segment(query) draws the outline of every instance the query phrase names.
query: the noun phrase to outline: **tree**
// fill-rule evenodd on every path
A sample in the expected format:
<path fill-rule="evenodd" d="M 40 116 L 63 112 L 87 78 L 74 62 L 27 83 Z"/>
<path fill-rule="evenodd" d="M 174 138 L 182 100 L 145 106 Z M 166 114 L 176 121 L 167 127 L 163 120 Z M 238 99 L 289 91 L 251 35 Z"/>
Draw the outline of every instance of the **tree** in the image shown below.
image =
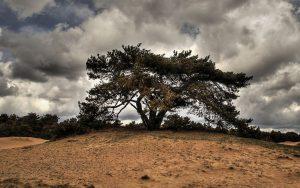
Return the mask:
<path fill-rule="evenodd" d="M 239 113 L 231 102 L 238 97 L 237 94 L 240 88 L 247 86 L 252 78 L 243 73 L 223 72 L 215 67 L 215 63 L 211 61 L 209 56 L 200 59 L 197 55 L 192 55 L 191 51 L 174 52 L 171 57 L 167 57 L 163 54 L 154 54 L 150 50 L 142 49 L 140 43 L 136 46 L 122 46 L 122 50 L 113 50 L 104 55 L 91 56 L 86 63 L 87 73 L 90 79 L 99 81 L 93 88 L 88 91 L 88 96 L 84 102 L 79 103 L 80 109 L 80 116 L 86 116 L 96 118 L 103 117 L 111 117 L 117 120 L 120 113 L 128 106 L 132 106 L 140 116 L 143 123 L 149 130 L 159 129 L 164 117 L 166 113 L 185 108 L 196 115 L 203 116 L 208 121 L 226 127 L 241 127 L 246 126 L 251 120 L 238 118 Z"/>
<path fill-rule="evenodd" d="M 40 117 L 39 116 L 38 114 L 34 113 L 28 113 L 28 114 L 20 118 L 19 119 L 19 120 L 21 123 L 29 125 L 35 128 L 38 126 L 38 122 Z"/>
<path fill-rule="evenodd" d="M 40 126 L 49 125 L 57 124 L 59 119 L 59 117 L 57 115 L 53 114 L 46 114 L 44 115 L 39 118 L 39 123 L 42 125 Z"/>
<path fill-rule="evenodd" d="M 7 123 L 9 119 L 9 116 L 6 114 L 1 114 L 0 117 L 0 124 L 3 123 Z"/>

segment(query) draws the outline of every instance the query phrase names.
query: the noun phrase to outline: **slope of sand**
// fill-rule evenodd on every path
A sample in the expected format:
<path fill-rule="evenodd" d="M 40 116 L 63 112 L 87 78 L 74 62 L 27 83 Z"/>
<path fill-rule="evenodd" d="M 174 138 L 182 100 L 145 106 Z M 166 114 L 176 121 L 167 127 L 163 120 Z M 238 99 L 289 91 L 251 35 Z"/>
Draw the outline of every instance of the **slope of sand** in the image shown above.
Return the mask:
<path fill-rule="evenodd" d="M 285 142 L 281 142 L 278 144 L 281 144 L 291 146 L 300 146 L 300 142 L 296 142 L 286 141 Z"/>
<path fill-rule="evenodd" d="M 28 146 L 40 144 L 46 142 L 47 140 L 37 138 L 27 137 L 0 137 L 0 150 L 5 149 L 18 148 Z"/>
<path fill-rule="evenodd" d="M 144 132 L 108 131 L 79 136 L 29 147 L 4 150 L 0 151 L 0 187 L 18 187 L 49 187 L 53 186 L 62 187 L 148 187 L 152 188 L 157 187 L 283 187 L 300 187 L 300 151 L 299 147 L 286 146 L 254 140 L 238 138 L 220 134 L 185 132 Z"/>

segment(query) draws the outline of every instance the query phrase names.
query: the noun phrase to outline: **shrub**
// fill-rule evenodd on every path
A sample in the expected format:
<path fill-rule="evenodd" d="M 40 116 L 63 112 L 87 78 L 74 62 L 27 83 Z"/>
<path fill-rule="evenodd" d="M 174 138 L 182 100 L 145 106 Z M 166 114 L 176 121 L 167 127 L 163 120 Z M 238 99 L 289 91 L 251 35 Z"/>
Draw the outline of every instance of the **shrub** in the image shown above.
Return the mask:
<path fill-rule="evenodd" d="M 259 127 L 251 126 L 247 126 L 242 128 L 237 129 L 235 134 L 238 136 L 243 137 L 250 138 L 261 139 L 262 137 L 262 132 L 261 132 Z"/>
<path fill-rule="evenodd" d="M 204 125 L 203 124 L 194 122 L 189 119 L 191 118 L 186 117 L 182 117 L 177 114 L 172 114 L 174 115 L 169 115 L 162 126 L 162 129 L 175 130 L 212 130 L 212 128 L 210 126 Z"/>
<path fill-rule="evenodd" d="M 121 121 L 117 119 L 118 120 L 116 120 L 110 125 L 109 126 L 109 127 L 116 128 L 120 128 L 122 126 L 122 122 Z"/>
<path fill-rule="evenodd" d="M 76 118 L 69 119 L 62 122 L 58 124 L 58 116 L 56 115 L 47 114 L 42 116 L 38 116 L 38 115 L 34 113 L 30 113 L 22 117 L 19 117 L 13 114 L 9 116 L 5 114 L 0 115 L 0 136 L 22 136 L 37 137 L 47 139 L 53 139 L 63 137 L 70 135 L 81 134 L 86 133 L 89 129 L 88 127 L 80 125 Z"/>
<path fill-rule="evenodd" d="M 292 132 L 282 133 L 279 131 L 272 131 L 268 134 L 268 138 L 272 141 L 276 142 L 293 141 L 300 141 L 300 134 L 299 134 Z"/>
<path fill-rule="evenodd" d="M 294 133 L 296 132 L 291 132 L 283 133 L 279 131 L 275 131 L 267 132 L 261 131 L 259 127 L 251 126 L 247 127 L 240 128 L 234 131 L 234 134 L 241 137 L 245 137 L 250 138 L 259 139 L 267 141 L 277 142 L 292 141 L 300 141 L 300 134 Z"/>
<path fill-rule="evenodd" d="M 139 130 L 146 129 L 146 127 L 142 124 L 144 123 L 137 123 L 134 121 L 131 122 L 125 125 L 126 128 L 134 130 Z"/>
<path fill-rule="evenodd" d="M 9 120 L 9 116 L 6 114 L 1 114 L 0 117 L 0 124 L 5 123 L 7 123 Z"/>
<path fill-rule="evenodd" d="M 38 137 L 46 139 L 56 139 L 72 135 L 83 134 L 92 130 L 98 130 L 104 128 L 119 128 L 123 126 L 120 120 L 116 120 L 112 123 L 108 120 L 88 119 L 83 116 L 79 119 L 74 118 L 68 119 L 62 122 L 58 123 L 58 116 L 49 114 L 41 116 L 34 113 L 30 113 L 22 117 L 19 117 L 14 114 L 10 115 L 4 114 L 0 114 L 0 136 L 23 136 Z M 300 134 L 292 132 L 283 133 L 279 131 L 264 132 L 259 129 L 259 127 L 249 126 L 242 122 L 237 129 L 225 129 L 222 122 L 218 122 L 216 128 L 211 127 L 210 125 L 193 122 L 187 117 L 182 117 L 176 114 L 167 116 L 167 117 L 161 129 L 174 130 L 196 130 L 214 132 L 220 132 L 228 134 L 231 134 L 242 137 L 252 138 L 275 142 L 294 141 L 300 141 Z M 133 130 L 141 130 L 146 128 L 142 123 L 137 123 L 133 121 L 130 123 L 125 125 L 125 128 Z"/>
<path fill-rule="evenodd" d="M 72 119 L 68 119 L 60 123 L 53 126 L 52 125 L 52 129 L 50 129 L 48 133 L 53 138 L 59 138 L 68 136 L 72 135 L 83 134 L 87 132 L 88 132 L 88 128 L 80 125 L 77 120 L 76 118 L 70 118 Z"/>
<path fill-rule="evenodd" d="M 48 114 L 46 114 L 42 116 L 39 118 L 39 124 L 44 125 L 50 125 L 57 124 L 59 119 L 60 118 L 56 115 Z"/>

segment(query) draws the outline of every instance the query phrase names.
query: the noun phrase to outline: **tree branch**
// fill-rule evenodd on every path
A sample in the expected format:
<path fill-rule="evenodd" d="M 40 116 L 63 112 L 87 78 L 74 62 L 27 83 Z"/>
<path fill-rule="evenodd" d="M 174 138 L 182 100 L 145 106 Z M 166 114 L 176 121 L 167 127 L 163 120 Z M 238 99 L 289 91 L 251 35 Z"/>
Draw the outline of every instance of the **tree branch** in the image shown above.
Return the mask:
<path fill-rule="evenodd" d="M 130 102 L 130 105 L 136 109 L 137 111 L 137 107 L 133 104 Z"/>
<path fill-rule="evenodd" d="M 128 105 L 129 103 L 130 105 L 130 100 L 127 104 L 122 107 L 116 115 L 116 116 L 118 120 L 119 115 Z"/>
<path fill-rule="evenodd" d="M 114 106 L 108 106 L 105 108 L 117 108 L 125 104 L 126 102 L 127 104 L 125 105 L 128 105 L 129 102 L 134 102 L 136 101 L 132 99 L 136 96 L 136 95 L 138 92 L 137 90 L 137 92 L 133 94 L 131 98 L 122 102 L 121 104 L 117 105 L 117 104 Z"/>

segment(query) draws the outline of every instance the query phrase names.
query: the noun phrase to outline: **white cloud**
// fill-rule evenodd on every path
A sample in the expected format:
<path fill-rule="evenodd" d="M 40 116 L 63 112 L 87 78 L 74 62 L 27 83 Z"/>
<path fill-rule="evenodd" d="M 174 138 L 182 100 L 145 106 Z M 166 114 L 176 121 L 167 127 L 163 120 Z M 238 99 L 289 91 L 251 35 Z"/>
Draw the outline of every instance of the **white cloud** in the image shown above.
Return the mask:
<path fill-rule="evenodd" d="M 102 53 L 115 48 L 120 48 L 122 44 L 136 44 L 142 42 L 144 47 L 148 48 L 157 53 L 165 53 L 169 55 L 174 50 L 191 49 L 201 56 L 210 55 L 217 63 L 217 67 L 224 70 L 238 72 L 242 71 L 255 76 L 255 80 L 251 86 L 241 91 L 241 98 L 236 102 L 244 117 L 254 117 L 255 123 L 268 125 L 293 127 L 300 124 L 299 116 L 299 94 L 300 90 L 299 69 L 300 56 L 298 52 L 300 47 L 300 24 L 293 12 L 293 8 L 289 1 L 283 0 L 268 0 L 264 1 L 256 0 L 203 0 L 199 1 L 193 0 L 182 1 L 178 0 L 147 0 L 101 1 L 95 0 L 98 7 L 105 8 L 98 16 L 85 11 L 77 13 L 89 18 L 78 26 L 69 28 L 59 24 L 53 31 L 42 31 L 33 29 L 29 27 L 16 32 L 3 29 L 0 47 L 10 49 L 15 59 L 0 65 L 5 78 L 9 78 L 23 92 L 17 96 L 1 98 L 0 109 L 4 112 L 44 111 L 57 113 L 64 116 L 69 116 L 78 112 L 77 101 L 85 97 L 85 92 L 90 86 L 90 82 L 85 79 L 85 61 L 92 54 Z M 179 31 L 184 23 L 189 23 L 199 29 L 200 34 L 194 39 Z M 29 11 L 24 11 L 19 8 L 14 8 L 23 17 L 42 11 L 44 7 L 53 5 L 50 0 Z M 40 101 L 44 103 L 42 110 L 34 105 Z M 129 109 L 123 116 L 128 117 L 134 117 Z M 19 102 L 23 104 L 23 108 L 17 108 Z M 13 4 L 18 1 L 9 1 Z M 45 83 L 34 83 L 38 81 Z"/>
<path fill-rule="evenodd" d="M 91 83 L 87 80 L 86 76 L 76 81 L 70 81 L 66 79 L 62 78 L 56 78 L 52 79 L 46 83 L 39 83 L 31 82 L 20 80 L 14 80 L 13 85 L 17 87 L 20 91 L 17 96 L 12 96 L 0 97 L 0 113 L 13 113 L 17 114 L 22 115 L 26 114 L 30 112 L 45 113 L 51 113 L 58 114 L 61 116 L 72 116 L 78 114 L 79 110 L 78 105 L 78 101 L 83 101 L 86 95 L 86 90 L 91 87 Z"/>
<path fill-rule="evenodd" d="M 4 2 L 6 2 L 10 8 L 16 12 L 17 12 L 18 15 L 20 19 L 24 19 L 24 18 L 32 16 L 34 14 L 41 12 L 44 8 L 48 6 L 48 7 L 55 6 L 55 1 L 53 0 L 4 0 Z"/>
<path fill-rule="evenodd" d="M 300 78 L 299 76 L 300 68 L 299 64 L 295 63 L 289 63 L 289 64 L 272 75 L 268 77 L 263 81 L 253 84 L 248 88 L 241 90 L 241 96 L 236 102 L 240 109 L 242 116 L 247 117 L 254 117 L 254 123 L 261 126 L 266 127 L 272 127 L 277 123 L 277 127 L 284 128 L 299 128 L 300 116 L 299 106 L 300 104 Z"/>

